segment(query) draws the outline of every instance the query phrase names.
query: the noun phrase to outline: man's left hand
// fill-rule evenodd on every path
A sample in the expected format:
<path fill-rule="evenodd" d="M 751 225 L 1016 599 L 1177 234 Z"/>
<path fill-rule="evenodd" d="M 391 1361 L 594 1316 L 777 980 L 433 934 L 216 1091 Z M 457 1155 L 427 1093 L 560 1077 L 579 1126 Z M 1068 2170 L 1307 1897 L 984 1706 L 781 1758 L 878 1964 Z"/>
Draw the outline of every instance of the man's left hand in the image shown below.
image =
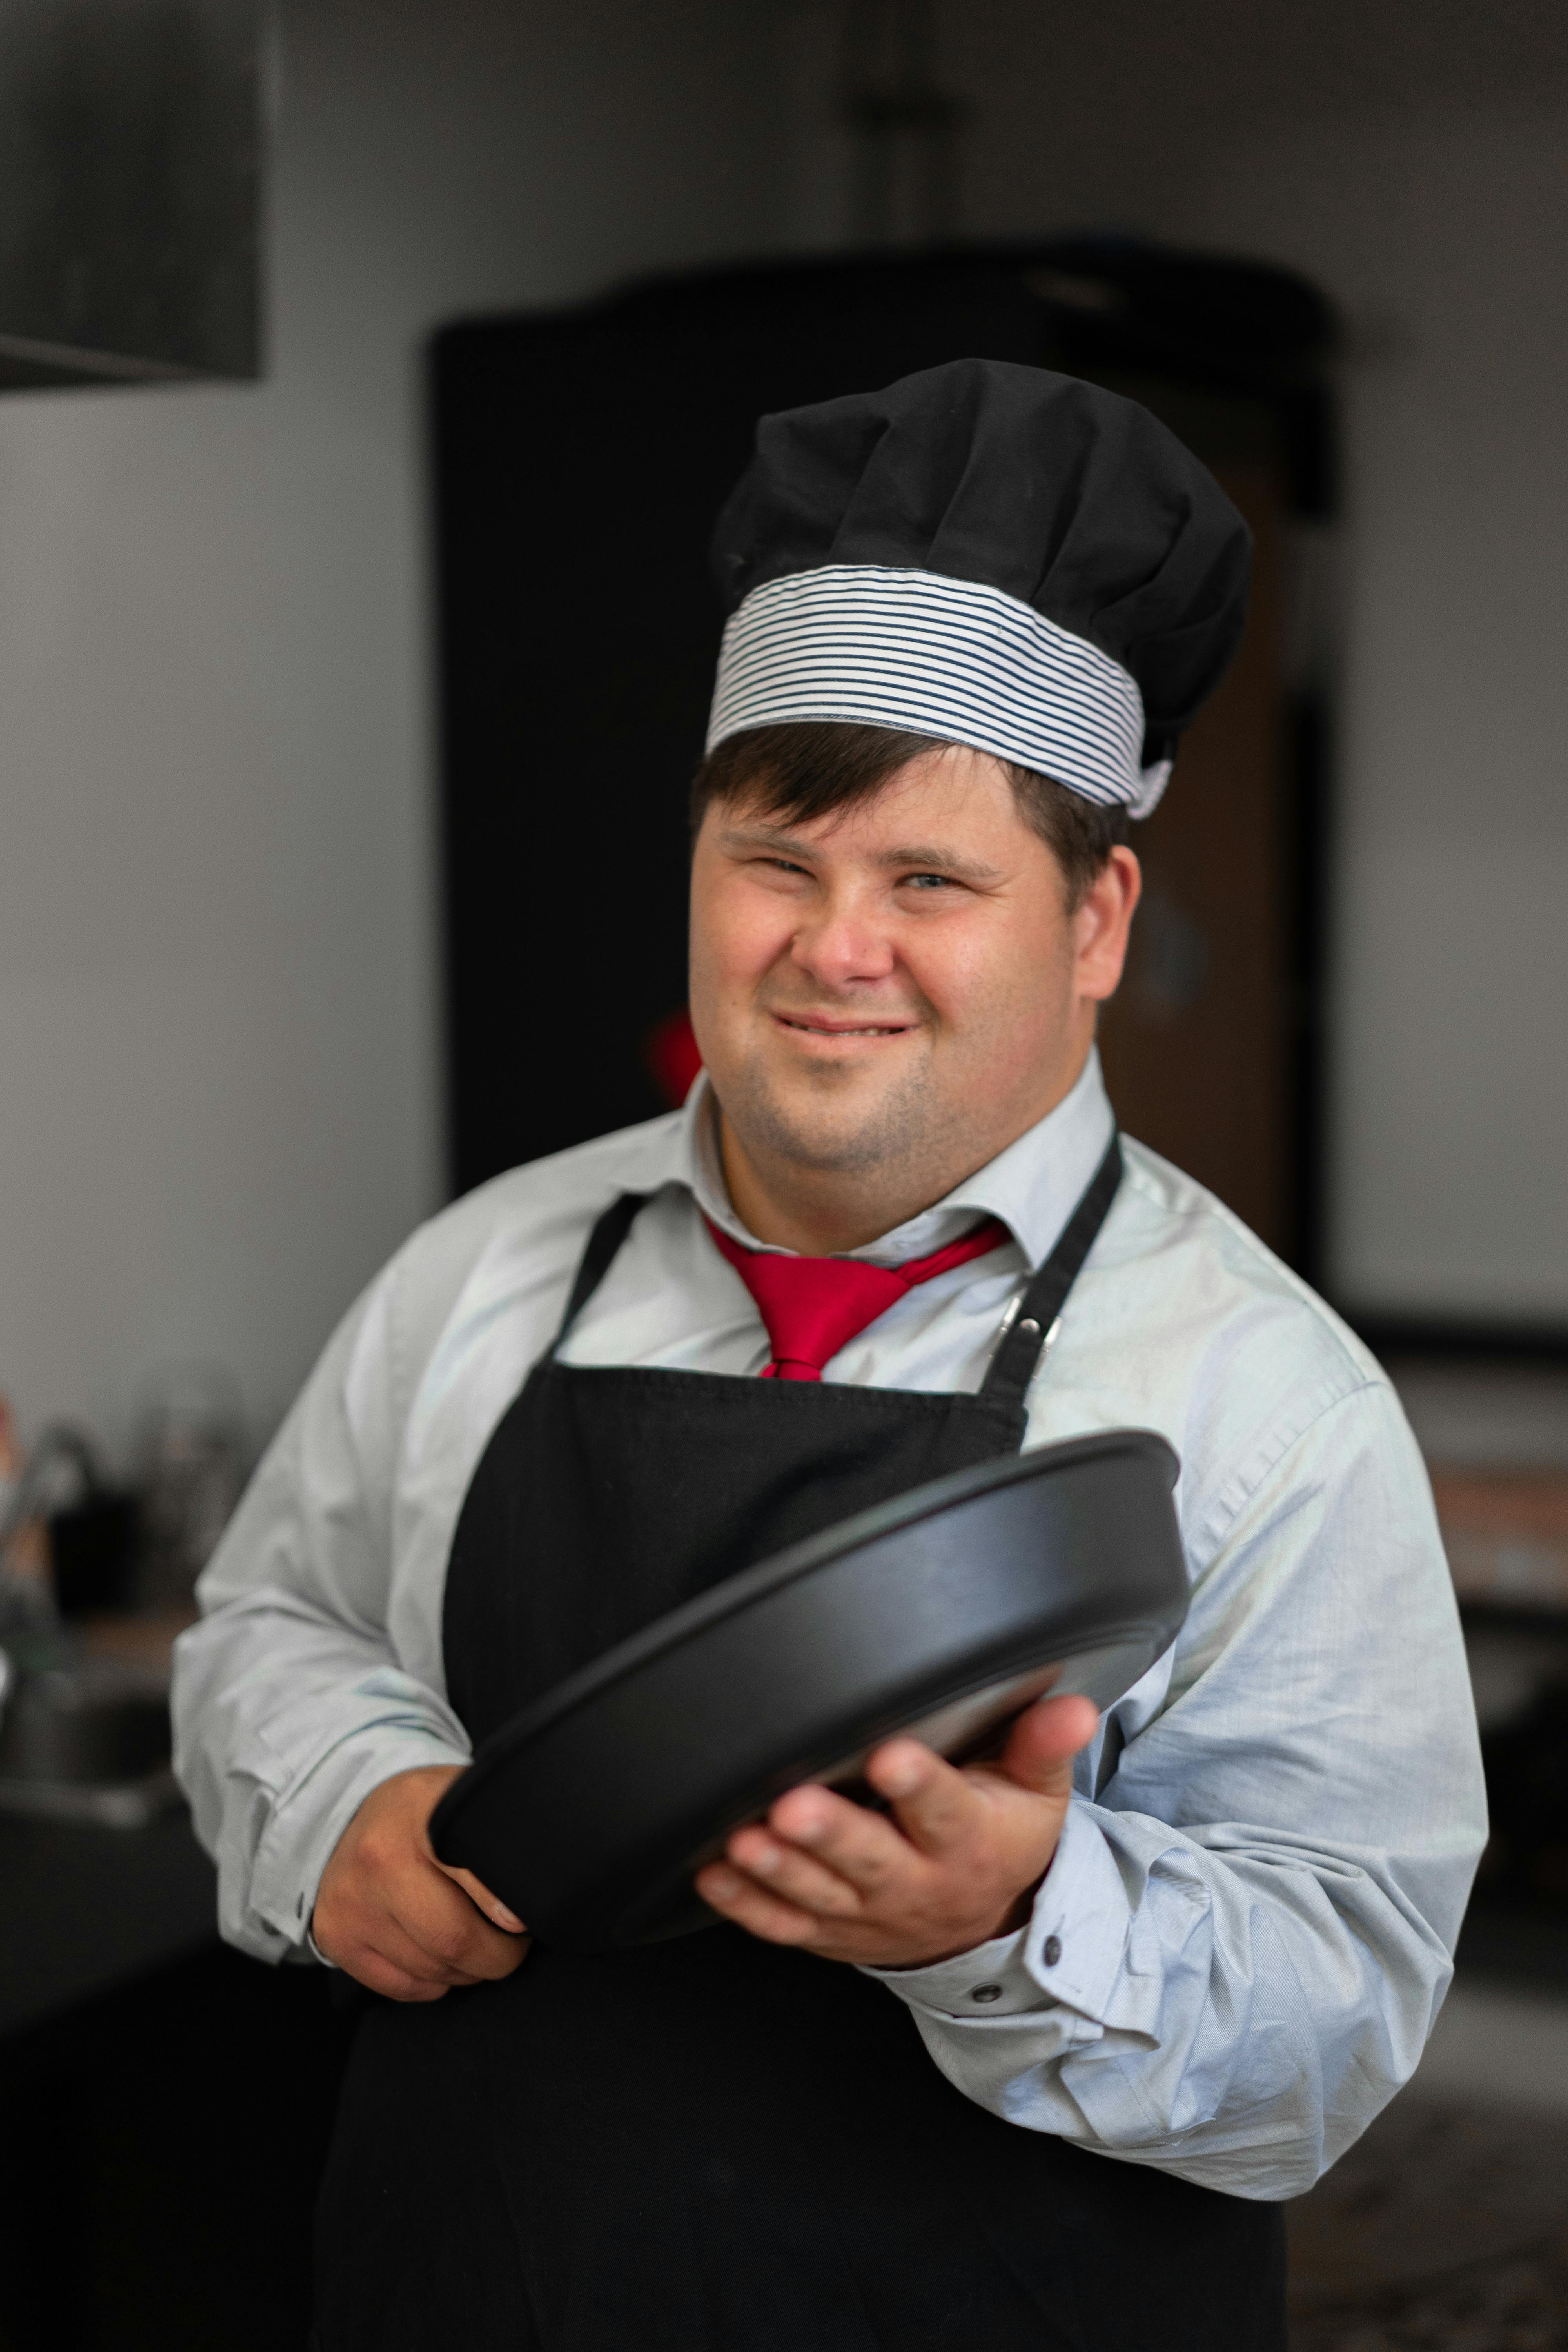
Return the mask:
<path fill-rule="evenodd" d="M 706 1866 L 696 1877 L 697 1891 L 719 1915 L 763 1938 L 846 1962 L 886 1968 L 918 1967 L 961 1954 L 1025 1923 L 1032 1895 L 1055 1853 L 1071 1792 L 1071 1758 L 1092 1738 L 1100 1717 L 1091 1701 L 1080 1696 L 1038 1701 L 1017 1719 L 998 1761 L 957 1769 L 911 1738 L 892 1738 L 871 1754 L 864 1776 L 892 1810 L 885 1817 L 815 1783 L 795 1787 L 774 1803 L 765 1822 L 735 1832 L 726 1843 L 726 1859 Z"/>

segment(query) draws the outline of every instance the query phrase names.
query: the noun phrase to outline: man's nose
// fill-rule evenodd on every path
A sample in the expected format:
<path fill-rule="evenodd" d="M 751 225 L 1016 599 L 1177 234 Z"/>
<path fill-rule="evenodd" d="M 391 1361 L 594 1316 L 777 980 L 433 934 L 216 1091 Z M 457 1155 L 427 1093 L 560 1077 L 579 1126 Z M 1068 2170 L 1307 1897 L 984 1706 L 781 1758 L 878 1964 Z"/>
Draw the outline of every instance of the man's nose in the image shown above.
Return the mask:
<path fill-rule="evenodd" d="M 886 926 L 877 922 L 867 908 L 847 898 L 826 906 L 796 931 L 792 945 L 792 958 L 796 967 L 827 986 L 840 987 L 887 979 L 897 961 Z"/>

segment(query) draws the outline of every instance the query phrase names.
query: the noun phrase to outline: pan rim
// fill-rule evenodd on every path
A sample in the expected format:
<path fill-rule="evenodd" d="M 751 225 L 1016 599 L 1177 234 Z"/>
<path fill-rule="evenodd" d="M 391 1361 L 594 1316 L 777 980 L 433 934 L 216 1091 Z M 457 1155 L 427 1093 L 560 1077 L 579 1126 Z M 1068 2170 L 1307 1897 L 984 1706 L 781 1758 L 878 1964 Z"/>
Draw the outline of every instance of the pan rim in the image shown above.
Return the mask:
<path fill-rule="evenodd" d="M 1144 1427 L 1088 1432 L 957 1471 L 852 1517 L 735 1574 L 665 1614 L 559 1683 L 500 1727 L 482 1743 L 469 1766 L 441 1799 L 429 1828 L 439 1853 L 442 1838 L 482 1785 L 511 1755 L 669 1650 L 792 1583 L 857 1551 L 990 1492 L 1115 1454 L 1164 1462 L 1171 1486 L 1179 1475 L 1179 1458 L 1164 1435 Z"/>

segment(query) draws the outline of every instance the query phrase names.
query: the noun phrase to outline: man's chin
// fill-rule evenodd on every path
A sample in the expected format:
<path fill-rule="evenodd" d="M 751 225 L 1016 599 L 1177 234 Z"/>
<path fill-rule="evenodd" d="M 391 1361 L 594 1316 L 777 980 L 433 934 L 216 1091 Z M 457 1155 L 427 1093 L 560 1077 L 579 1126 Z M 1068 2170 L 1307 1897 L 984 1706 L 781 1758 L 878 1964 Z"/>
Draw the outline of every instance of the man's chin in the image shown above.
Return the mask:
<path fill-rule="evenodd" d="M 853 1174 L 906 1156 L 924 1128 L 921 1087 L 866 1084 L 867 1073 L 844 1070 L 830 1073 L 830 1083 L 807 1087 L 767 1085 L 753 1069 L 730 1087 L 717 1089 L 725 1115 L 752 1156 L 774 1159 L 816 1174 Z"/>
<path fill-rule="evenodd" d="M 888 1156 L 880 1136 L 859 1129 L 851 1132 L 829 1131 L 781 1122 L 771 1122 L 755 1140 L 773 1161 L 783 1161 L 805 1171 L 818 1175 L 854 1174 L 882 1164 Z"/>

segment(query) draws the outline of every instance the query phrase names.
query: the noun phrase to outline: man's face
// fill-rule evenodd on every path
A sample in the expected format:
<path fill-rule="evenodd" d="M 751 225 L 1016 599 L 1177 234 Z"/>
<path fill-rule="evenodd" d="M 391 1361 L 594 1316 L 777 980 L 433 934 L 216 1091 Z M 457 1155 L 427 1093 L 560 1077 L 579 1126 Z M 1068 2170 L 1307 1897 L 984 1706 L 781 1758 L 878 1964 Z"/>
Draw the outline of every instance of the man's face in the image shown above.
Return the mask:
<path fill-rule="evenodd" d="M 1095 1004 L 1117 985 L 1138 885 L 1136 860 L 1121 850 L 1083 906 L 1069 917 L 1060 865 L 1021 814 L 1005 769 L 986 754 L 957 750 L 923 754 L 862 807 L 805 825 L 787 825 L 741 802 L 710 804 L 695 845 L 691 907 L 691 1010 L 696 1036 L 726 1120 L 753 1166 L 818 1181 L 836 1173 L 860 1183 L 882 1171 L 914 1200 L 936 1200 L 1046 1114 L 1074 1082 L 1092 1039 Z"/>

